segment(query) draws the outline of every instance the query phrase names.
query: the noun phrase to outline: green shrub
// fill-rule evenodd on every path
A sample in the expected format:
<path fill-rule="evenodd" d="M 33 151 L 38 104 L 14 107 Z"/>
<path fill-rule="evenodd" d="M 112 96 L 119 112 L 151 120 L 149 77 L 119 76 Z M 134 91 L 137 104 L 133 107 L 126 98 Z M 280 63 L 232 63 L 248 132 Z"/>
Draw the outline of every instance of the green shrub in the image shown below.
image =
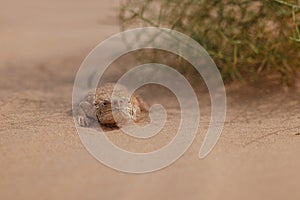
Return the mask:
<path fill-rule="evenodd" d="M 123 29 L 134 27 L 151 26 L 171 28 L 189 35 L 203 46 L 213 58 L 220 70 L 225 80 L 234 80 L 238 79 L 249 80 L 254 80 L 259 77 L 269 78 L 270 76 L 279 78 L 285 82 L 287 82 L 292 79 L 295 72 L 300 66 L 299 57 L 300 59 L 300 35 L 299 33 L 300 9 L 298 1 L 290 0 L 191 0 L 127 0 L 122 3 L 120 15 L 121 24 Z"/>

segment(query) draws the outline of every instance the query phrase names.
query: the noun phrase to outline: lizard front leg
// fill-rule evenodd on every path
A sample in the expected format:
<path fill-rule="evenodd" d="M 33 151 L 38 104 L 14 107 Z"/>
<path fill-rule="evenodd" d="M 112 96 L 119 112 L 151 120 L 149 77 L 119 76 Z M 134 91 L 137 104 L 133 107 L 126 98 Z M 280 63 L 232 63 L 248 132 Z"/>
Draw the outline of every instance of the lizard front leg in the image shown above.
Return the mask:
<path fill-rule="evenodd" d="M 90 101 L 89 102 L 90 98 L 87 98 L 79 104 L 79 107 L 77 113 L 77 121 L 80 126 L 86 127 L 90 126 L 92 122 L 96 121 L 97 119 L 95 112 L 94 104 Z"/>

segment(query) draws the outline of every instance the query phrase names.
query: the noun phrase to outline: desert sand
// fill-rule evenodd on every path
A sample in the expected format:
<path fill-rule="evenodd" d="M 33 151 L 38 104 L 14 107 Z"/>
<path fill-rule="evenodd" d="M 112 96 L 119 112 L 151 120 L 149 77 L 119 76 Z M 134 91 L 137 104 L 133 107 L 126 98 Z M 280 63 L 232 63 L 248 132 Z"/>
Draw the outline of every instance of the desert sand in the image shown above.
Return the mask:
<path fill-rule="evenodd" d="M 117 1 L 102 0 L 76 1 L 64 0 L 56 1 L 21 0 L 1 1 L 0 14 L 0 146 L 0 199 L 203 199 L 207 200 L 214 199 L 300 199 L 300 90 L 296 88 L 287 89 L 280 87 L 260 85 L 248 86 L 238 83 L 227 85 L 228 108 L 225 127 L 217 144 L 209 156 L 202 160 L 198 160 L 198 154 L 209 119 L 208 93 L 201 94 L 199 98 L 203 100 L 200 104 L 202 113 L 200 127 L 196 139 L 186 153 L 172 165 L 159 171 L 139 175 L 119 172 L 105 166 L 92 157 L 83 146 L 76 131 L 72 117 L 69 113 L 71 108 L 73 82 L 77 71 L 86 55 L 100 42 L 119 31 L 117 16 Z M 150 151 L 167 143 L 172 137 L 178 122 L 176 116 L 179 111 L 169 103 L 174 98 L 166 96 L 161 99 L 168 107 L 170 115 L 168 123 L 159 137 L 141 143 L 125 136 L 118 129 L 107 132 L 108 137 L 119 146 L 134 151 Z"/>

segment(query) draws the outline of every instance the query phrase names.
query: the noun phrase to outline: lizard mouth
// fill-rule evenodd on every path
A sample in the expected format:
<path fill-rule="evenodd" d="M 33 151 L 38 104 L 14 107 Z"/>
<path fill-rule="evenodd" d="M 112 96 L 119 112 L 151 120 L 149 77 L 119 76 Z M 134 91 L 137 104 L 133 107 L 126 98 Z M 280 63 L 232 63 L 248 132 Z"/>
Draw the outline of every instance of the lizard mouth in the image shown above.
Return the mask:
<path fill-rule="evenodd" d="M 99 114 L 103 116 L 106 116 L 111 115 L 113 118 L 113 113 L 117 114 L 121 114 L 126 115 L 126 116 L 131 115 L 133 114 L 129 108 L 122 108 L 116 107 L 118 108 L 110 109 L 102 110 L 98 110 Z"/>

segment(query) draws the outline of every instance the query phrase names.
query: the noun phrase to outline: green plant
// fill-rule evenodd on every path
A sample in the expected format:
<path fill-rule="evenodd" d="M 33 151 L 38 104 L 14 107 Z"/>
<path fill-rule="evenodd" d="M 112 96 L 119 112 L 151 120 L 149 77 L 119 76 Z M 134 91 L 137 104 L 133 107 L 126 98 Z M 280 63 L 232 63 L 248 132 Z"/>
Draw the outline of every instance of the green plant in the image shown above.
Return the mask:
<path fill-rule="evenodd" d="M 260 77 L 268 77 L 272 74 L 279 74 L 280 79 L 287 83 L 292 78 L 295 70 L 299 69 L 300 48 L 299 20 L 300 22 L 300 7 L 297 0 L 203 0 L 126 0 L 122 3 L 120 15 L 120 21 L 123 29 L 139 26 L 150 26 L 171 28 L 189 35 L 203 46 L 213 58 L 220 70 L 225 80 L 245 79 L 250 80 Z"/>

